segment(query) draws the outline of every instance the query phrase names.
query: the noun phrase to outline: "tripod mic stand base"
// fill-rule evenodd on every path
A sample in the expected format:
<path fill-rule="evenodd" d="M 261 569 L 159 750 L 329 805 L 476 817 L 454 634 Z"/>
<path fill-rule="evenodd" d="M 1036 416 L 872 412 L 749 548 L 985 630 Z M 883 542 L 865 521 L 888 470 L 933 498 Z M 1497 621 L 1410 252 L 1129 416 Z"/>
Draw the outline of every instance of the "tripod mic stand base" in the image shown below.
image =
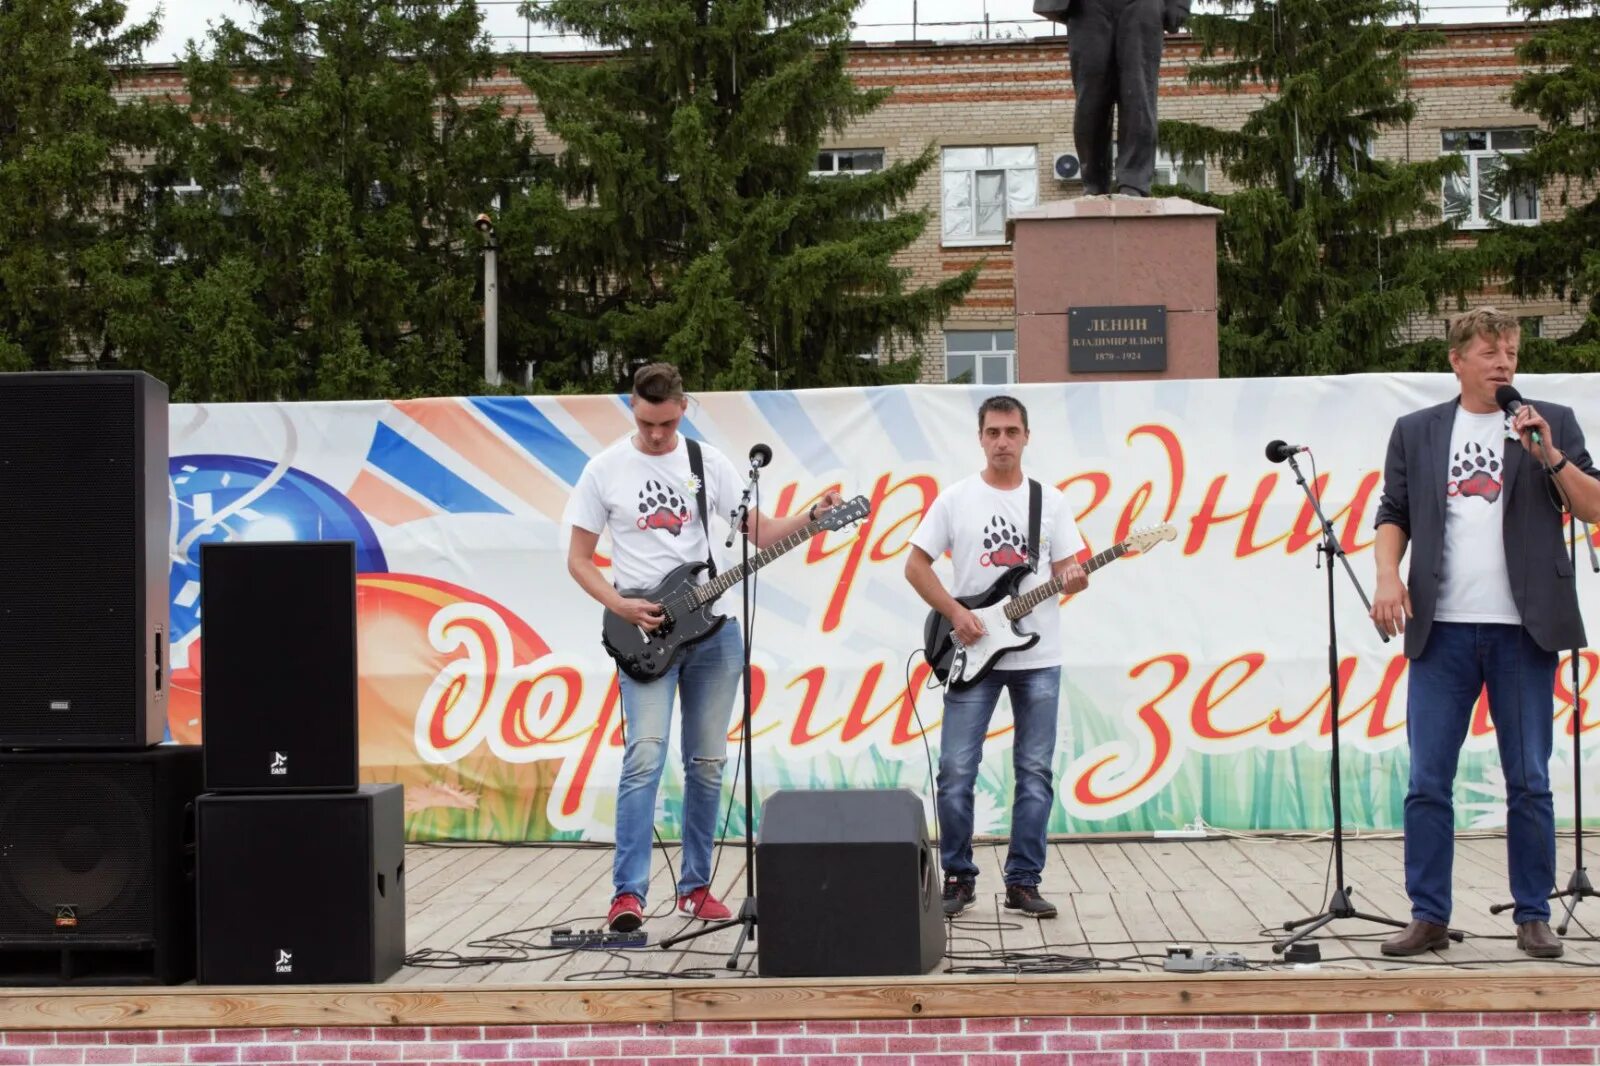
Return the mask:
<path fill-rule="evenodd" d="M 756 899 L 748 896 L 742 903 L 737 917 L 704 925 L 702 928 L 676 935 L 658 942 L 659 949 L 668 949 L 679 943 L 714 933 L 727 928 L 743 926 L 725 966 L 731 970 L 738 969 L 738 960 L 747 939 L 752 941 L 756 938 L 757 914 Z"/>
<path fill-rule="evenodd" d="M 1272 943 L 1274 953 L 1282 954 L 1292 945 L 1335 920 L 1353 918 L 1404 929 L 1407 923 L 1386 917 L 1369 914 L 1356 910 L 1352 903 L 1353 891 L 1350 887 L 1341 887 L 1334 892 L 1326 911 L 1316 915 L 1284 923 L 1283 927 L 1286 932 L 1299 931 L 1292 936 Z M 1453 930 L 1449 933 L 1452 939 L 1460 941 L 1464 935 Z"/>
<path fill-rule="evenodd" d="M 1588 898 L 1600 898 L 1600 892 L 1593 887 L 1585 867 L 1579 866 L 1571 874 L 1566 888 L 1551 893 L 1546 899 L 1553 900 L 1567 898 L 1564 915 L 1559 925 L 1555 930 L 1558 935 L 1565 936 L 1569 929 L 1575 909 L 1582 900 Z M 1490 909 L 1490 914 L 1498 914 L 1515 907 L 1514 903 L 1494 904 Z"/>

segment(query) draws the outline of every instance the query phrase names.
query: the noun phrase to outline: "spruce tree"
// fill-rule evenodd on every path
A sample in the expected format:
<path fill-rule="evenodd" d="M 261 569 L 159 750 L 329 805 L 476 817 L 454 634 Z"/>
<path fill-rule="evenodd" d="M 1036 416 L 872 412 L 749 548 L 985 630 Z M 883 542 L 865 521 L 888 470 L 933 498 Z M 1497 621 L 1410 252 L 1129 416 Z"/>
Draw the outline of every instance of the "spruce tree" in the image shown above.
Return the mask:
<path fill-rule="evenodd" d="M 392 0 L 251 0 L 253 19 L 247 27 L 225 19 L 185 62 L 192 123 L 149 173 L 157 185 L 148 258 L 161 266 L 148 300 L 160 314 L 126 317 L 124 338 L 185 399 L 349 398 L 482 391 L 481 241 L 472 224 L 505 181 L 527 166 L 533 143 L 522 124 L 481 88 L 497 70 L 479 11 L 471 1 L 415 3 Z"/>
<path fill-rule="evenodd" d="M 1406 345 L 1403 331 L 1413 317 L 1475 287 L 1479 271 L 1474 256 L 1448 247 L 1454 226 L 1440 215 L 1442 180 L 1460 165 L 1453 157 L 1408 163 L 1375 156 L 1377 138 L 1410 122 L 1417 110 L 1407 91 L 1407 63 L 1417 52 L 1440 42 L 1440 35 L 1397 24 L 1416 10 L 1407 0 L 1217 0 L 1222 14 L 1199 14 L 1190 21 L 1204 60 L 1189 69 L 1191 82 L 1265 97 L 1237 131 L 1184 122 L 1161 122 L 1162 146 L 1179 158 L 1214 158 L 1237 191 L 1224 195 L 1189 195 L 1226 211 L 1219 225 L 1219 331 L 1223 374 L 1235 376 L 1329 373 L 1433 365 L 1439 354 Z"/>
<path fill-rule="evenodd" d="M 1555 194 L 1563 212 L 1534 226 L 1502 225 L 1484 241 L 1483 248 L 1510 291 L 1521 297 L 1557 296 L 1585 316 L 1575 333 L 1550 341 L 1523 341 L 1524 369 L 1548 371 L 1591 371 L 1600 366 L 1600 200 L 1596 199 L 1596 182 L 1600 177 L 1600 4 L 1562 0 L 1519 0 L 1513 8 L 1530 18 L 1544 21 L 1517 52 L 1528 69 L 1511 91 L 1512 104 L 1537 116 L 1543 122 L 1528 153 L 1506 157 L 1503 181 L 1512 186 L 1533 186 Z"/>
<path fill-rule="evenodd" d="M 128 155 L 154 146 L 158 123 L 149 106 L 118 102 L 119 73 L 135 62 L 158 30 L 154 20 L 127 26 L 125 5 L 117 0 L 0 0 L 0 259 L 0 370 L 37 369 L 66 365 L 103 365 L 112 359 L 106 329 L 113 310 L 105 284 L 123 273 L 139 222 L 137 203 L 138 174 L 125 163 Z"/>
<path fill-rule="evenodd" d="M 603 390 L 618 386 L 637 362 L 664 358 L 678 364 L 691 388 L 760 388 L 858 384 L 911 379 L 917 359 L 894 357 L 960 300 L 975 279 L 975 270 L 922 288 L 909 285 L 909 271 L 894 258 L 923 234 L 930 213 L 902 207 L 934 160 L 933 151 L 849 178 L 819 179 L 811 175 L 826 137 L 883 104 L 885 92 L 857 89 L 846 70 L 850 16 L 858 0 L 551 0 L 527 7 L 528 17 L 615 51 L 592 63 L 530 59 L 523 76 L 562 149 L 509 204 L 501 227 L 510 333 L 541 384 Z"/>

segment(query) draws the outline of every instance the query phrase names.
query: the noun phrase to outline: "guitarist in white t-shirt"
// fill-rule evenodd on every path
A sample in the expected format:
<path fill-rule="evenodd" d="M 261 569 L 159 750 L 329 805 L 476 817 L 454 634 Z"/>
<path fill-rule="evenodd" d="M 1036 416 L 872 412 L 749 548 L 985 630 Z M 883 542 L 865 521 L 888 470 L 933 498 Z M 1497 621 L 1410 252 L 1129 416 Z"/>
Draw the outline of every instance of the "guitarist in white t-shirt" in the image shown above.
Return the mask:
<path fill-rule="evenodd" d="M 1004 870 L 1007 907 L 1038 918 L 1055 917 L 1056 909 L 1038 890 L 1047 854 L 1047 825 L 1053 802 L 1053 775 L 1061 660 L 1058 611 L 1039 609 L 1018 622 L 1041 636 L 1037 643 L 1008 654 L 976 684 L 945 692 L 937 798 L 946 916 L 956 916 L 974 902 L 977 868 L 972 859 L 974 786 L 982 756 L 982 745 L 1002 690 L 1010 694 L 1014 722 L 1013 757 L 1016 784 L 1012 810 L 1010 848 Z M 1033 514 L 1034 483 L 1023 474 L 1022 459 L 1029 437 L 1026 408 L 1011 396 L 993 396 L 979 406 L 979 440 L 986 457 L 985 469 L 950 486 L 936 499 L 912 537 L 905 576 L 924 601 L 950 621 L 958 641 L 971 645 L 986 632 L 982 622 L 955 598 L 985 591 L 1015 566 L 1032 564 L 1034 572 L 1024 579 L 1019 591 L 1026 591 L 1059 576 L 1067 593 L 1086 589 L 1089 578 L 1075 558 L 1085 545 L 1061 493 L 1051 485 L 1038 484 L 1038 516 Z M 952 557 L 955 587 L 947 590 L 933 570 L 933 561 L 948 551 Z"/>
<path fill-rule="evenodd" d="M 708 560 L 711 546 L 703 515 L 729 513 L 741 502 L 741 480 L 732 462 L 717 449 L 698 443 L 704 477 L 694 476 L 689 443 L 678 431 L 687 403 L 679 370 L 660 362 L 636 371 L 631 406 L 636 429 L 588 461 L 570 498 L 563 521 L 571 526 L 568 571 L 590 597 L 645 632 L 659 630 L 665 618 L 662 604 L 623 595 L 618 589 L 651 588 L 681 564 Z M 731 712 L 742 674 L 744 646 L 737 625 L 722 624 L 711 635 L 680 650 L 667 671 L 647 683 L 619 673 L 625 736 L 624 760 L 618 786 L 614 894 L 607 921 L 611 929 L 627 933 L 641 926 L 650 870 L 653 819 L 675 698 L 681 695 L 684 785 L 682 867 L 677 888 L 678 908 L 684 915 L 708 921 L 729 920 L 732 912 L 710 892 L 711 856 Z M 787 537 L 841 501 L 838 493 L 830 492 L 811 511 L 776 519 L 752 509 L 749 520 L 751 543 L 762 549 Z M 614 587 L 593 561 L 602 531 L 611 533 Z M 706 504 L 703 514 L 696 502 L 703 482 Z"/>

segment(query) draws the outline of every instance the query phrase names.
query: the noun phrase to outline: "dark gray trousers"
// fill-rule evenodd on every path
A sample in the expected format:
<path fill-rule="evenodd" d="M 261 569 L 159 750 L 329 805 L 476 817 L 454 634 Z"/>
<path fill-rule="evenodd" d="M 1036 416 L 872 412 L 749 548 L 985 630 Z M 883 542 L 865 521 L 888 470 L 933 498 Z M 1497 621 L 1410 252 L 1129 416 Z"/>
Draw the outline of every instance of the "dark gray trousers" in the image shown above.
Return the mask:
<path fill-rule="evenodd" d="M 1076 100 L 1074 132 L 1086 193 L 1133 192 L 1148 197 L 1154 170 L 1157 136 L 1157 92 L 1163 43 L 1162 0 L 1075 0 L 1067 19 L 1069 55 Z M 1117 137 L 1113 139 L 1113 110 L 1117 116 Z"/>

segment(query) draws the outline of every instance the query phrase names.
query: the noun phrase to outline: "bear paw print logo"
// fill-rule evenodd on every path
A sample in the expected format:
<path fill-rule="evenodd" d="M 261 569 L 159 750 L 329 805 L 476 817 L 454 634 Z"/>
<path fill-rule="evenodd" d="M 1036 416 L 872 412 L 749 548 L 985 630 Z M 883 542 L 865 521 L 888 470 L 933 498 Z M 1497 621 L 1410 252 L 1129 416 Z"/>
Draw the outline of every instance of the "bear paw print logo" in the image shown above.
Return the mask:
<path fill-rule="evenodd" d="M 636 524 L 641 531 L 665 530 L 677 537 L 689 520 L 689 510 L 684 500 L 673 488 L 652 479 L 647 481 L 640 493 L 638 507 L 640 514 Z"/>
<path fill-rule="evenodd" d="M 1502 490 L 1502 483 L 1500 478 L 1501 466 L 1499 459 L 1476 443 L 1469 442 L 1452 457 L 1450 470 L 1451 480 L 1447 491 L 1452 495 L 1481 498 L 1492 504 L 1496 501 Z"/>
<path fill-rule="evenodd" d="M 1025 540 L 1015 526 L 1002 516 L 993 516 L 983 531 L 982 543 L 984 551 L 979 558 L 980 565 L 1005 568 L 1023 564 L 1027 562 L 1027 546 Z"/>

